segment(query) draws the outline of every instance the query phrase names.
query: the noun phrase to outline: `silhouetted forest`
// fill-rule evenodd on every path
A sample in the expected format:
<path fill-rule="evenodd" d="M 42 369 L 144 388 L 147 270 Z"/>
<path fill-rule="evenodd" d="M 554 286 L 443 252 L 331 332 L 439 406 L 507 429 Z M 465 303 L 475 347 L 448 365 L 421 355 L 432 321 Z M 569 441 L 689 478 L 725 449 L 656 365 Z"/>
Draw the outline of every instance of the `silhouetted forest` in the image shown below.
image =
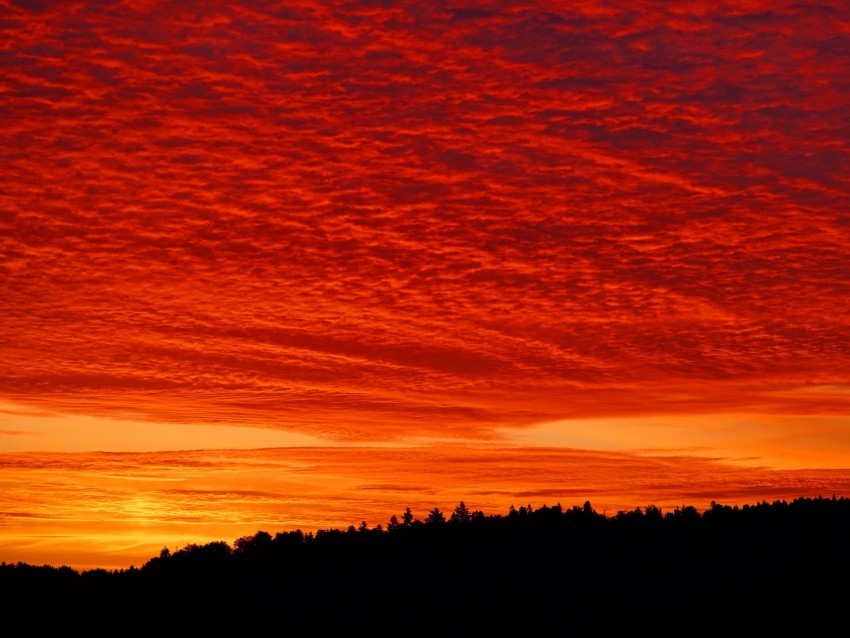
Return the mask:
<path fill-rule="evenodd" d="M 512 507 L 504 516 L 471 511 L 462 502 L 449 514 L 435 508 L 419 520 L 408 508 L 383 526 L 320 530 L 315 533 L 259 531 L 232 543 L 216 542 L 163 551 L 138 568 L 113 571 L 3 563 L 0 567 L 0 596 L 5 624 L 25 623 L 17 635 L 245 635 L 253 633 L 292 635 L 330 631 L 348 634 L 455 635 L 486 632 L 495 635 L 605 635 L 626 630 L 643 635 L 706 635 L 720 631 L 788 635 L 850 635 L 850 499 L 831 497 L 734 506 L 715 504 L 702 513 L 690 505 L 664 512 L 653 505 L 608 516 L 597 513 L 589 502 L 581 506 Z"/>

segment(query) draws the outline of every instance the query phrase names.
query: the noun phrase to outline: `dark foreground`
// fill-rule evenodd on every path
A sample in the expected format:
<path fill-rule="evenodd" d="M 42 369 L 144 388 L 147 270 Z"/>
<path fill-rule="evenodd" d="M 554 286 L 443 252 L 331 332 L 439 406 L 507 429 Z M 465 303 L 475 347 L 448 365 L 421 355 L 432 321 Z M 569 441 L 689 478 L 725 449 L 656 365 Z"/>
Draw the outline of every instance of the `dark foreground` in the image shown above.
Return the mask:
<path fill-rule="evenodd" d="M 588 502 L 582 507 L 524 507 L 502 516 L 470 512 L 461 504 L 447 520 L 436 509 L 422 523 L 409 516 L 382 529 L 323 530 L 315 534 L 262 532 L 236 541 L 194 545 L 153 558 L 141 567 L 113 572 L 15 564 L 0 564 L 0 605 L 6 626 L 17 626 L 20 636 L 309 635 L 511 635 L 713 635 L 718 633 L 766 635 L 850 636 L 850 499 L 832 497 L 773 502 L 739 507 L 716 505 L 702 514 L 690 506 L 664 513 L 652 507 L 607 517 L 595 512 Z"/>

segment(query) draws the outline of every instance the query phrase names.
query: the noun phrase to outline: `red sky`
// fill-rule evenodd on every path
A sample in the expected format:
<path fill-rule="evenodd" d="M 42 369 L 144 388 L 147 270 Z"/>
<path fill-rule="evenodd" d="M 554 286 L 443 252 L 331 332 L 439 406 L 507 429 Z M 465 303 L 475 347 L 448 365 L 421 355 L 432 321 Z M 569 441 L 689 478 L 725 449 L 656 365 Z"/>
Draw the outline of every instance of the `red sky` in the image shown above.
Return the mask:
<path fill-rule="evenodd" d="M 176 541 L 166 523 L 206 488 L 239 493 L 240 474 L 210 460 L 209 474 L 166 462 L 168 480 L 192 483 L 176 501 L 158 487 L 150 520 L 112 512 L 108 483 L 124 461 L 133 477 L 166 451 L 244 460 L 244 448 L 278 448 L 273 458 L 310 456 L 311 474 L 286 491 L 286 468 L 273 463 L 254 477 L 277 505 L 262 509 L 264 519 L 238 517 L 245 504 L 231 503 L 231 523 L 276 530 L 303 525 L 345 526 L 414 504 L 447 506 L 463 497 L 473 508 L 590 500 L 614 507 L 780 498 L 845 491 L 850 471 L 850 9 L 845 2 L 293 2 L 1 2 L 0 7 L 0 478 L 0 559 L 118 566 Z M 425 462 L 459 446 L 498 467 L 498 487 L 472 468 L 446 475 Z M 373 502 L 322 506 L 361 482 L 390 485 L 413 472 L 418 478 Z M 91 475 L 79 471 L 80 458 L 97 451 L 124 452 L 107 471 L 93 454 Z M 126 534 L 99 554 L 98 533 L 114 523 Z M 228 540 L 236 528 L 208 520 L 204 537 Z M 641 467 L 642 488 L 620 480 L 617 465 Z M 86 508 L 64 500 L 65 490 L 91 495 Z M 533 472 L 542 466 L 559 478 L 553 484 Z"/>

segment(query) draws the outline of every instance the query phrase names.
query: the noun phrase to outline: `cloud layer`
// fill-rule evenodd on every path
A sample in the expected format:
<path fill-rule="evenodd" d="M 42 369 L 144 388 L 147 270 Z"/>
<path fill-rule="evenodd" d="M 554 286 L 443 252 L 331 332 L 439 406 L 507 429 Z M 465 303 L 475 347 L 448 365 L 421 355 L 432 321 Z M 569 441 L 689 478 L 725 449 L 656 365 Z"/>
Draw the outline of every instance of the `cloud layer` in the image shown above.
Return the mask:
<path fill-rule="evenodd" d="M 0 397 L 20 403 L 71 412 L 173 421 L 260 424 L 346 440 L 408 436 L 491 437 L 494 429 L 566 418 L 735 411 L 831 415 L 847 414 L 850 361 L 850 186 L 848 182 L 850 15 L 845 2 L 605 3 L 292 2 L 64 3 L 0 2 Z"/>

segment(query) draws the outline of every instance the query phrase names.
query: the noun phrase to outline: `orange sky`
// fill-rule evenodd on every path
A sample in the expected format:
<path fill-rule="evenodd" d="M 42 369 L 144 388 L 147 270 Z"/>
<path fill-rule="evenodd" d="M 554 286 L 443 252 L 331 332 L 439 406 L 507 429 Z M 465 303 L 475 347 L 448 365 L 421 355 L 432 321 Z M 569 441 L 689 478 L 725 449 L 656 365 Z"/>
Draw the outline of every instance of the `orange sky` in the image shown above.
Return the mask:
<path fill-rule="evenodd" d="M 464 498 L 473 508 L 505 510 L 510 503 L 593 503 L 601 508 L 732 502 L 846 492 L 850 467 L 850 9 L 845 2 L 467 2 L 114 2 L 0 0 L 0 531 L 0 560 L 120 567 L 182 542 L 225 540 L 253 531 L 380 522 L 409 503 L 424 511 Z"/>

